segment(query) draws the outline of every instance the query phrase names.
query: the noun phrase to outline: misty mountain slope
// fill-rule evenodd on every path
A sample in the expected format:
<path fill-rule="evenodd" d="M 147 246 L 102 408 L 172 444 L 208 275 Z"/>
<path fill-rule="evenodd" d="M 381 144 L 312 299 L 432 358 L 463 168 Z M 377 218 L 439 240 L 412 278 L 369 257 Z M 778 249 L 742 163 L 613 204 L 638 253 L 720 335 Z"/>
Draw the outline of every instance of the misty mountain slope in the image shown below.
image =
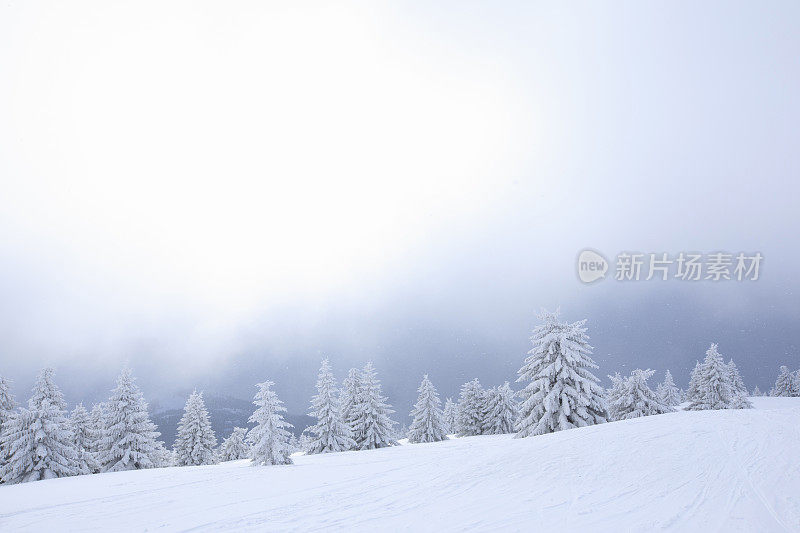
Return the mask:
<path fill-rule="evenodd" d="M 211 394 L 204 394 L 204 401 L 209 414 L 212 427 L 219 442 L 230 435 L 234 427 L 253 427 L 247 422 L 255 409 L 251 401 L 247 401 L 227 396 L 219 396 Z M 153 405 L 152 421 L 157 425 L 161 435 L 159 439 L 163 441 L 170 447 L 175 440 L 177 433 L 177 426 L 183 414 L 183 405 L 177 408 L 174 399 L 170 408 L 162 408 L 158 402 Z M 285 419 L 294 426 L 290 429 L 298 437 L 306 427 L 314 423 L 314 419 L 308 415 L 287 413 Z"/>
<path fill-rule="evenodd" d="M 711 531 L 800 531 L 800 398 L 755 398 L 756 410 L 673 413 L 522 439 L 500 436 L 474 437 L 370 451 L 295 457 L 295 466 L 252 468 L 244 461 L 216 465 L 95 475 L 0 487 L 0 530 L 90 529 L 139 531 L 159 528 L 165 530 L 361 530 L 402 529 L 432 531 L 488 530 L 648 531 L 657 529 Z"/>

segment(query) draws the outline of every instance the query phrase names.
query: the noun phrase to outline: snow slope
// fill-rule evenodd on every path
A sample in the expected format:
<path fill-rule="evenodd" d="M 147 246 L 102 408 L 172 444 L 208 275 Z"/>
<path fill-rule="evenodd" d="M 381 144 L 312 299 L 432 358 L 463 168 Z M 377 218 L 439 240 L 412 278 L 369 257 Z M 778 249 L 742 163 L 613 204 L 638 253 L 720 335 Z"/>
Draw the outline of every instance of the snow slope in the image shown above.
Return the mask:
<path fill-rule="evenodd" d="M 31 530 L 101 530 L 105 531 L 182 530 L 391 530 L 458 531 L 467 530 L 644 531 L 667 529 L 682 531 L 800 531 L 800 398 L 754 398 L 757 410 L 673 413 L 516 440 L 506 436 L 474 437 L 370 451 L 295 457 L 296 465 L 252 468 L 244 460 L 215 466 L 175 468 L 85 476 L 0 487 L 0 531 Z"/>

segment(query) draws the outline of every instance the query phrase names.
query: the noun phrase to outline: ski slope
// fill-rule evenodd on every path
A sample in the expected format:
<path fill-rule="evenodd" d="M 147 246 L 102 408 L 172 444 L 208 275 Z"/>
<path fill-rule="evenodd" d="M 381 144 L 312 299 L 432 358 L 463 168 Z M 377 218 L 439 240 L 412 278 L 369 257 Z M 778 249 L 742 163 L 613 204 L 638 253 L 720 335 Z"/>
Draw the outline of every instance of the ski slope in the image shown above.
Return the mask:
<path fill-rule="evenodd" d="M 676 413 L 607 424 L 518 440 L 505 436 L 472 437 L 431 444 L 408 445 L 382 450 L 295 457 L 296 465 L 253 468 L 245 460 L 213 466 L 174 468 L 93 475 L 0 487 L 0 531 L 34 530 L 39 531 L 80 530 L 118 531 L 187 530 L 285 531 L 378 530 L 454 531 L 475 530 L 622 531 L 800 531 L 800 398 L 753 398 L 756 410 Z"/>

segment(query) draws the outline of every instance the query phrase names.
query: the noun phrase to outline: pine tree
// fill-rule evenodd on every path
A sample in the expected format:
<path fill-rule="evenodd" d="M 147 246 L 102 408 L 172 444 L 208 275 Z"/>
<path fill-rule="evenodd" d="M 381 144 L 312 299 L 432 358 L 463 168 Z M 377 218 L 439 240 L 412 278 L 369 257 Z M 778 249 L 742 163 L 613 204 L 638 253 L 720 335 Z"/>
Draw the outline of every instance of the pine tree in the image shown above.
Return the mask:
<path fill-rule="evenodd" d="M 748 397 L 748 392 L 739 372 L 737 367 L 732 359 L 730 359 L 727 365 L 731 394 L 728 408 L 737 409 L 748 409 L 754 407 Z"/>
<path fill-rule="evenodd" d="M 441 402 L 435 388 L 426 374 L 423 378 L 418 389 L 419 395 L 411 414 L 413 421 L 407 435 L 409 443 L 439 442 L 447 439 L 441 407 Z"/>
<path fill-rule="evenodd" d="M 214 449 L 217 445 L 217 441 L 209 419 L 209 415 L 204 403 L 202 395 L 195 390 L 189 397 L 185 405 L 184 413 L 178 425 L 176 441 L 173 446 L 175 453 L 177 466 L 207 465 L 216 463 L 216 455 Z"/>
<path fill-rule="evenodd" d="M 13 412 L 16 407 L 15 399 L 10 390 L 10 381 L 0 376 L 0 431 L 2 431 L 2 427 L 13 414 Z"/>
<path fill-rule="evenodd" d="M 730 408 L 732 395 L 729 370 L 722 357 L 717 350 L 717 344 L 712 343 L 706 354 L 704 362 L 697 367 L 697 371 L 693 372 L 692 383 L 690 383 L 690 393 L 688 410 L 712 410 Z"/>
<path fill-rule="evenodd" d="M 54 369 L 50 368 L 45 368 L 40 372 L 33 390 L 33 394 L 28 403 L 30 408 L 41 405 L 46 401 L 52 404 L 52 406 L 66 412 L 67 406 L 62 393 L 53 380 Z"/>
<path fill-rule="evenodd" d="M 103 448 L 103 440 L 106 433 L 105 410 L 105 403 L 93 404 L 90 416 L 89 424 L 86 439 L 87 451 L 93 455 L 94 467 L 91 473 L 97 473 L 102 470 L 102 466 L 100 462 L 101 452 Z"/>
<path fill-rule="evenodd" d="M 548 433 L 576 427 L 581 427 L 605 422 L 607 415 L 603 392 L 591 370 L 598 368 L 590 356 L 592 349 L 588 342 L 584 320 L 570 324 L 559 322 L 557 313 L 543 312 L 540 317 L 545 323 L 535 328 L 531 339 L 533 346 L 519 371 L 518 382 L 531 381 L 520 394 L 523 399 L 517 424 L 517 438 Z"/>
<path fill-rule="evenodd" d="M 349 425 L 342 420 L 341 416 L 339 400 L 336 389 L 336 382 L 333 376 L 328 360 L 324 358 L 320 369 L 316 386 L 318 392 L 312 399 L 310 416 L 317 418 L 317 423 L 308 430 L 314 435 L 309 449 L 307 453 L 314 454 L 343 451 L 353 449 L 355 445 Z"/>
<path fill-rule="evenodd" d="M 250 456 L 250 447 L 246 442 L 246 438 L 247 428 L 235 427 L 229 437 L 223 440 L 220 451 L 220 457 L 221 461 L 228 461 L 245 459 Z"/>
<path fill-rule="evenodd" d="M 457 434 L 459 437 L 480 435 L 485 417 L 485 412 L 486 404 L 485 399 L 486 393 L 477 378 L 471 381 L 466 383 L 462 386 L 456 411 L 456 418 Z"/>
<path fill-rule="evenodd" d="M 305 453 L 310 449 L 312 440 L 311 436 L 304 430 L 301 434 L 298 440 L 299 450 Z"/>
<path fill-rule="evenodd" d="M 699 396 L 699 385 L 701 373 L 701 365 L 699 361 L 696 361 L 696 364 L 692 371 L 690 375 L 690 380 L 688 389 L 685 392 L 682 399 L 684 403 L 691 400 L 689 399 Z"/>
<path fill-rule="evenodd" d="M 669 406 L 678 406 L 681 402 L 681 396 L 680 391 L 674 382 L 670 371 L 667 369 L 664 380 L 657 388 L 658 395 L 663 403 Z"/>
<path fill-rule="evenodd" d="M 773 389 L 773 396 L 784 397 L 789 397 L 794 395 L 794 376 L 785 365 L 780 367 L 780 372 Z"/>
<path fill-rule="evenodd" d="M 52 380 L 53 370 L 47 367 L 40 373 L 27 409 L 22 408 L 8 421 L 1 437 L 2 447 L 8 455 L 8 462 L 0 468 L 0 480 L 10 484 L 77 475 L 84 473 L 77 461 L 77 452 L 68 420 L 65 415 L 66 405 L 61 392 Z"/>
<path fill-rule="evenodd" d="M 457 407 L 455 403 L 449 396 L 446 400 L 443 414 L 445 429 L 448 434 L 456 434 L 456 419 Z"/>
<path fill-rule="evenodd" d="M 505 382 L 503 386 L 499 387 L 495 387 L 487 391 L 486 398 L 484 419 L 481 434 L 493 435 L 513 433 L 516 422 L 518 411 L 518 406 L 516 400 L 514 399 L 515 393 L 510 387 L 509 383 Z"/>
<path fill-rule="evenodd" d="M 162 468 L 174 466 L 176 463 L 174 451 L 166 448 L 163 441 L 156 441 L 154 451 L 152 455 L 153 459 L 153 464 L 155 468 Z"/>
<path fill-rule="evenodd" d="M 758 386 L 757 384 L 753 389 L 752 396 L 757 397 L 762 396 L 762 394 Z"/>
<path fill-rule="evenodd" d="M 358 416 L 358 406 L 361 389 L 361 375 L 359 369 L 353 368 L 348 371 L 348 376 L 344 379 L 341 400 L 341 418 L 350 430 L 351 436 L 355 442 L 356 423 Z"/>
<path fill-rule="evenodd" d="M 792 386 L 791 390 L 792 392 L 792 396 L 796 397 L 800 397 L 800 368 L 792 374 Z"/>
<path fill-rule="evenodd" d="M 70 415 L 69 421 L 73 437 L 73 442 L 77 451 L 77 460 L 80 470 L 85 473 L 94 473 L 99 471 L 99 466 L 94 455 L 91 450 L 93 428 L 92 428 L 90 416 L 81 402 L 73 410 Z"/>
<path fill-rule="evenodd" d="M 654 374 L 653 370 L 634 369 L 630 376 L 622 381 L 618 395 L 614 400 L 613 406 L 609 404 L 609 411 L 615 414 L 613 420 L 621 420 L 666 413 L 675 411 L 672 407 L 666 404 L 647 384 L 647 380 Z"/>
<path fill-rule="evenodd" d="M 396 441 L 407 438 L 409 434 L 409 429 L 407 425 L 403 424 L 398 428 L 394 429 L 393 435 L 393 439 Z"/>
<path fill-rule="evenodd" d="M 14 411 L 16 407 L 16 402 L 10 390 L 10 381 L 0 376 L 0 438 L 4 429 L 14 415 Z M 0 440 L 0 468 L 7 463 L 8 457 L 7 453 Z M 0 483 L 2 483 L 1 478 Z"/>
<path fill-rule="evenodd" d="M 104 472 L 108 472 L 152 468 L 158 464 L 156 440 L 160 434 L 150 419 L 147 409 L 147 404 L 129 369 L 124 367 L 117 381 L 117 385 L 105 405 L 105 430 L 101 444 L 101 450 L 98 459 Z"/>
<path fill-rule="evenodd" d="M 0 467 L 0 484 L 16 483 L 39 480 L 38 472 L 34 472 L 34 456 L 37 446 L 34 437 L 35 433 L 34 424 L 40 423 L 34 411 L 21 407 L 18 411 L 12 412 L 3 427 L 0 437 L 0 446 L 6 459 Z"/>
<path fill-rule="evenodd" d="M 286 411 L 276 393 L 270 389 L 274 383 L 270 380 L 262 383 L 257 384 L 258 390 L 253 403 L 258 407 L 248 421 L 257 425 L 248 434 L 248 440 L 252 446 L 251 456 L 253 465 L 279 465 L 292 464 L 288 447 L 290 435 L 286 428 L 292 428 L 291 424 L 285 422 L 281 413 Z"/>
<path fill-rule="evenodd" d="M 290 434 L 289 445 L 290 453 L 301 452 L 305 452 L 302 448 L 300 440 L 295 434 Z"/>
<path fill-rule="evenodd" d="M 380 382 L 377 378 L 377 374 L 371 362 L 367 362 L 360 375 L 361 387 L 357 397 L 356 418 L 354 424 L 355 429 L 353 437 L 359 450 L 374 449 L 397 445 L 396 441 L 393 437 L 393 428 L 395 424 L 388 416 L 394 412 L 386 402 L 387 398 L 382 396 Z"/>
<path fill-rule="evenodd" d="M 625 383 L 625 378 L 621 377 L 617 371 L 613 376 L 608 374 L 608 376 L 612 383 L 612 387 L 606 390 L 605 398 L 606 398 L 608 414 L 608 420 L 613 421 L 620 420 L 621 414 L 617 412 L 617 406 L 620 399 L 625 393 L 626 384 Z"/>

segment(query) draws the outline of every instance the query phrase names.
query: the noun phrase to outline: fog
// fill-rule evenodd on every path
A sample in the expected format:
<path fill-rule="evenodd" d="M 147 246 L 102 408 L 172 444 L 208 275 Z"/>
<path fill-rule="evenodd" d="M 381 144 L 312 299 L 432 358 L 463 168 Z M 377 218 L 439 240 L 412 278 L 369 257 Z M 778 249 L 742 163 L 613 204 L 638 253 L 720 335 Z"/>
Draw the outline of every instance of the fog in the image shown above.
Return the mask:
<path fill-rule="evenodd" d="M 601 376 L 638 367 L 671 369 L 680 387 L 712 341 L 737 363 L 748 387 L 770 388 L 781 363 L 798 368 L 798 177 L 800 6 L 792 2 L 755 6 L 745 2 L 642 4 L 635 2 L 573 4 L 508 3 L 499 8 L 480 3 L 287 5 L 267 3 L 42 2 L 5 5 L 0 16 L 0 239 L 0 374 L 12 378 L 17 399 L 25 399 L 38 369 L 52 364 L 69 402 L 102 400 L 125 362 L 133 368 L 148 399 L 155 401 L 197 389 L 248 399 L 258 381 L 271 379 L 292 413 L 306 410 L 321 357 L 330 358 L 338 377 L 372 359 L 400 418 L 404 418 L 423 372 L 449 397 L 474 376 L 488 386 L 515 379 L 541 308 L 560 309 L 566 321 L 586 318 Z M 575 274 L 575 258 L 587 246 L 612 259 L 621 252 L 760 252 L 764 257 L 759 281 L 614 281 L 583 285 Z"/>

